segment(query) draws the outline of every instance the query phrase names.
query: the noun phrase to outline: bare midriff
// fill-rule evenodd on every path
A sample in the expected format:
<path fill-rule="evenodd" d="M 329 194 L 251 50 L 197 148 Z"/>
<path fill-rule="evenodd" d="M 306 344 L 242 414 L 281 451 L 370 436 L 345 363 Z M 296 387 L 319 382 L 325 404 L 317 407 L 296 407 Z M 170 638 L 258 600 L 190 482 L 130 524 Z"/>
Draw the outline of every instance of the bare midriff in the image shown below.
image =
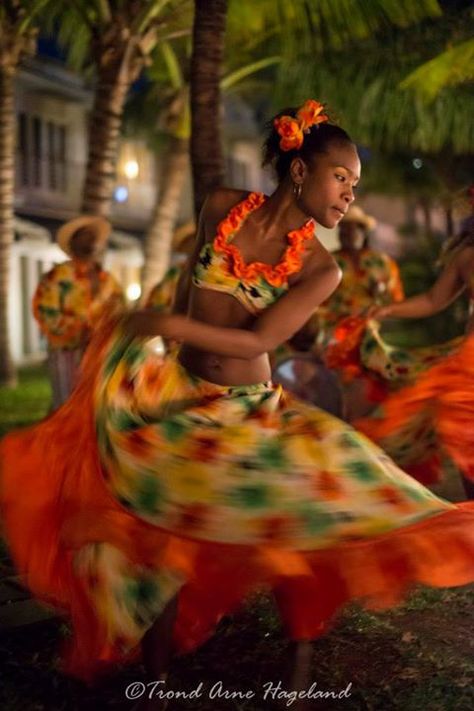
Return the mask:
<path fill-rule="evenodd" d="M 183 345 L 180 350 L 178 358 L 181 364 L 190 372 L 210 382 L 225 385 L 245 385 L 259 383 L 271 380 L 271 370 L 268 355 L 264 354 L 252 359 L 222 356 L 187 345 Z M 245 309 L 235 297 L 209 289 L 199 288 L 193 285 L 190 289 L 190 305 L 188 313 L 191 318 L 205 323 L 224 328 L 251 330 L 257 317 Z"/>

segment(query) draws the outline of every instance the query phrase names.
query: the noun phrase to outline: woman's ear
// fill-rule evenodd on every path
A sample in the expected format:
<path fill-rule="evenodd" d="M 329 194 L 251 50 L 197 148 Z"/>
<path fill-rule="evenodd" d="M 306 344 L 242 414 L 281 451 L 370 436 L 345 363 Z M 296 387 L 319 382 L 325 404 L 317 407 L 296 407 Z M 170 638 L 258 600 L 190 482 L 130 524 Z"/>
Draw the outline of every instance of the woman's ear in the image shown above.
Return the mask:
<path fill-rule="evenodd" d="M 293 183 L 302 184 L 304 181 L 307 174 L 307 167 L 305 163 L 301 157 L 295 157 L 291 163 L 290 168 L 290 176 Z"/>

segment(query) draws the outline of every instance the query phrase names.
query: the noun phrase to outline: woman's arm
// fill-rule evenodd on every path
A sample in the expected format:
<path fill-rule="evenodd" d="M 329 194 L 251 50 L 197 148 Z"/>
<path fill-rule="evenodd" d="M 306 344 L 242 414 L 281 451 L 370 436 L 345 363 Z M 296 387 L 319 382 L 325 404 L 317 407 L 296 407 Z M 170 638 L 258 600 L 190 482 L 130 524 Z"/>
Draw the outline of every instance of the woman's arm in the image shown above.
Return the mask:
<path fill-rule="evenodd" d="M 318 260 L 318 265 L 307 274 L 306 278 L 291 288 L 289 292 L 272 306 L 265 310 L 255 323 L 252 330 L 216 327 L 178 314 L 167 316 L 143 311 L 134 313 L 128 320 L 128 329 L 134 335 L 158 335 L 194 346 L 204 351 L 235 358 L 252 359 L 271 350 L 288 339 L 305 324 L 319 304 L 327 298 L 338 285 L 341 277 L 340 270 L 331 256 L 326 253 L 322 258 Z"/>
<path fill-rule="evenodd" d="M 415 318 L 431 316 L 443 310 L 458 297 L 466 287 L 461 270 L 462 263 L 459 254 L 443 271 L 431 289 L 421 294 L 398 303 L 374 309 L 370 313 L 371 317 L 380 319 L 389 317 L 398 318 Z"/>

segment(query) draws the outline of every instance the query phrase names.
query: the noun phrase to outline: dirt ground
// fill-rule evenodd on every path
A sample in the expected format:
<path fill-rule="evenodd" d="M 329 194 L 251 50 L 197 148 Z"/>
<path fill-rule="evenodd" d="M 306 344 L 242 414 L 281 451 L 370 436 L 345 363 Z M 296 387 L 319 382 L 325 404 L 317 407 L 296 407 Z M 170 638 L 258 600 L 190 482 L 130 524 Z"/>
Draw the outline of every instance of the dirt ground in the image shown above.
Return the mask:
<path fill-rule="evenodd" d="M 346 689 L 346 696 L 340 700 L 329 698 L 313 698 L 308 708 L 335 711 L 420 711 L 471 711 L 474 707 L 474 640 L 471 632 L 474 625 L 474 586 L 443 591 L 419 590 L 399 609 L 373 615 L 356 608 L 347 609 L 330 633 L 313 644 L 311 683 L 316 683 L 315 691 L 338 693 Z M 201 689 L 200 699 L 180 698 L 171 701 L 168 711 L 274 711 L 292 707 L 291 697 L 272 698 L 273 690 L 290 691 L 283 681 L 287 660 L 287 644 L 270 600 L 262 595 L 253 600 L 237 615 L 222 622 L 214 638 L 196 653 L 176 659 L 172 665 L 169 690 L 189 693 Z M 143 681 L 143 669 L 138 665 L 120 670 L 90 689 L 58 672 L 58 646 L 68 633 L 67 627 L 58 621 L 50 621 L 33 626 L 7 631 L 0 642 L 0 708 L 4 711 L 91 711 L 100 710 L 131 711 L 134 703 L 126 698 L 125 692 L 136 681 Z M 245 699 L 232 697 L 232 692 L 252 692 L 252 698 Z"/>

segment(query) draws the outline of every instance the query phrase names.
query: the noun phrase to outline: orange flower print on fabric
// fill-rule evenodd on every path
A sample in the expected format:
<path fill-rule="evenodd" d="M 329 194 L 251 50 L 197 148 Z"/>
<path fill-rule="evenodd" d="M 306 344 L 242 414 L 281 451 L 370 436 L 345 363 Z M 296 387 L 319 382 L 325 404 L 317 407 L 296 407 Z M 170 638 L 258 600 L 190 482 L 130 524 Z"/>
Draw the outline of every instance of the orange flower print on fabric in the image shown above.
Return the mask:
<path fill-rule="evenodd" d="M 289 244 L 280 262 L 274 266 L 259 262 L 245 263 L 239 250 L 236 246 L 229 243 L 230 238 L 236 233 L 250 213 L 262 205 L 266 199 L 264 193 L 251 193 L 245 200 L 234 207 L 223 221 L 219 224 L 216 237 L 213 244 L 215 251 L 225 253 L 229 270 L 238 278 L 250 281 L 263 277 L 270 285 L 277 287 L 281 286 L 287 282 L 288 276 L 299 271 L 302 265 L 302 257 L 305 242 L 314 237 L 314 221 L 310 218 L 301 228 L 289 232 L 287 236 Z"/>

